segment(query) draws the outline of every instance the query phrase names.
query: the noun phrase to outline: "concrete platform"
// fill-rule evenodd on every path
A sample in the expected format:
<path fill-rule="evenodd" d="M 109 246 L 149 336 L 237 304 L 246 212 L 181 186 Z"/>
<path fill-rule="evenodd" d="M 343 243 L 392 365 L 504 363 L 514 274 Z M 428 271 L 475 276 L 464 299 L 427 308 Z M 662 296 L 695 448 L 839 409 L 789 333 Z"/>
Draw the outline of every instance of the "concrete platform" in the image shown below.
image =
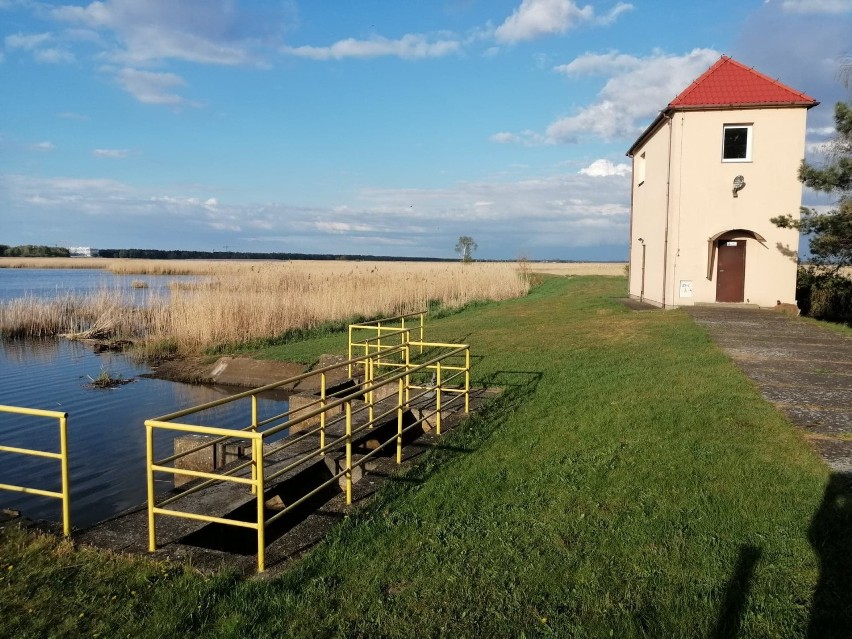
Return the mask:
<path fill-rule="evenodd" d="M 189 562 L 202 571 L 214 571 L 225 566 L 250 575 L 256 571 L 256 532 L 252 530 L 168 516 L 157 516 L 157 551 L 149 555 L 147 508 L 141 505 L 73 536 L 80 543 L 118 551 Z M 347 512 L 365 503 L 379 488 L 429 449 L 441 445 L 441 438 L 427 425 L 426 430 L 414 427 L 404 441 L 402 466 L 396 464 L 394 444 L 390 444 L 366 464 L 364 473 L 352 471 L 361 480 L 353 484 L 353 505 L 347 507 L 342 489 L 335 483 L 266 529 L 266 577 L 276 574 L 291 561 L 322 539 Z M 256 521 L 257 502 L 247 486 L 223 482 L 188 496 L 166 507 L 215 516 Z M 264 497 L 267 507 L 267 517 L 274 513 L 275 503 L 293 503 L 311 488 L 332 477 L 343 453 L 342 442 L 337 449 L 283 475 L 267 486 Z M 290 464 L 300 455 L 317 449 L 319 434 L 305 437 L 302 441 L 279 453 L 272 454 L 264 466 L 267 475 Z M 396 419 L 392 416 L 386 424 L 361 433 L 353 442 L 353 460 L 357 461 L 374 447 L 377 438 L 383 441 L 396 432 Z M 443 413 L 442 432 L 449 432 L 466 416 L 462 410 Z M 497 393 L 480 389 L 471 393 L 471 412 Z M 327 424 L 327 442 L 344 434 L 345 426 L 339 418 Z M 377 405 L 375 414 L 380 414 L 385 407 Z M 250 470 L 245 469 L 238 474 L 247 477 Z M 285 440 L 271 444 L 274 448 Z M 409 413 L 409 424 L 415 420 Z M 364 423 L 361 416 L 355 423 Z"/>
<path fill-rule="evenodd" d="M 803 430 L 829 466 L 836 472 L 852 472 L 852 338 L 841 335 L 813 322 L 774 311 L 725 306 L 696 306 L 685 310 L 757 385 L 763 396 L 786 414 L 791 421 Z"/>

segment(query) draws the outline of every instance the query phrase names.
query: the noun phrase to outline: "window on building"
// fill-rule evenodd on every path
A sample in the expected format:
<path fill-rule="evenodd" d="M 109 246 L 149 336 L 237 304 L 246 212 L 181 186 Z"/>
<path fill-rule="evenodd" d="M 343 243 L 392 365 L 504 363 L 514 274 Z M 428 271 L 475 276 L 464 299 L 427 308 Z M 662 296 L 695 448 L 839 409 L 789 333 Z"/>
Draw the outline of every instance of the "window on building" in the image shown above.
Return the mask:
<path fill-rule="evenodd" d="M 738 125 L 724 125 L 723 130 L 723 145 L 722 162 L 746 162 L 751 161 L 752 133 L 752 125 L 736 124 Z"/>
<path fill-rule="evenodd" d="M 646 173 L 645 169 L 646 165 L 646 155 L 644 151 L 638 158 L 636 168 L 637 181 L 637 185 L 640 186 L 645 182 L 645 177 Z"/>

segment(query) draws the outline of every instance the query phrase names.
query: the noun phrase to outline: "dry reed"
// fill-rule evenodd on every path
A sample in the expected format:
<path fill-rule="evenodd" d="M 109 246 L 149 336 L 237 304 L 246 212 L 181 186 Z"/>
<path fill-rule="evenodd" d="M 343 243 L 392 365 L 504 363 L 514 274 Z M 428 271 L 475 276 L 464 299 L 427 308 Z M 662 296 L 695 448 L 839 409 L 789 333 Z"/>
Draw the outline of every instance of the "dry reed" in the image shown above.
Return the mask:
<path fill-rule="evenodd" d="M 173 282 L 167 295 L 151 295 L 144 307 L 134 306 L 132 298 L 113 290 L 86 296 L 67 296 L 46 301 L 27 297 L 0 304 L 0 335 L 13 336 L 26 335 L 41 336 L 62 333 L 82 333 L 97 327 L 99 335 L 144 340 L 150 345 L 168 343 L 181 354 L 196 353 L 215 345 L 240 343 L 259 338 L 271 338 L 292 329 L 312 328 L 327 322 L 344 321 L 355 316 L 372 317 L 393 315 L 426 308 L 432 302 L 445 308 L 455 308 L 475 300 L 501 300 L 526 294 L 529 280 L 511 264 L 479 264 L 327 261 L 323 262 L 253 262 L 105 260 L 109 262 L 130 263 L 127 268 L 146 268 L 145 273 L 192 274 L 204 277 L 194 282 Z M 112 263 L 109 270 L 119 272 Z"/>

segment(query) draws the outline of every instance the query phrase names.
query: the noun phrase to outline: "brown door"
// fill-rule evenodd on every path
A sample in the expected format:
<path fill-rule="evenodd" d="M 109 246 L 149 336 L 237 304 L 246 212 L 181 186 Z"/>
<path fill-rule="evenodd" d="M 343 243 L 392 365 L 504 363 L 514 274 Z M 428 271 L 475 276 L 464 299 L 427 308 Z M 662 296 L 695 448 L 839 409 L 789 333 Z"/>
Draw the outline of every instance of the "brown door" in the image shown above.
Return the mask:
<path fill-rule="evenodd" d="M 717 283 L 716 302 L 744 302 L 746 240 L 720 240 L 718 244 L 717 263 Z"/>

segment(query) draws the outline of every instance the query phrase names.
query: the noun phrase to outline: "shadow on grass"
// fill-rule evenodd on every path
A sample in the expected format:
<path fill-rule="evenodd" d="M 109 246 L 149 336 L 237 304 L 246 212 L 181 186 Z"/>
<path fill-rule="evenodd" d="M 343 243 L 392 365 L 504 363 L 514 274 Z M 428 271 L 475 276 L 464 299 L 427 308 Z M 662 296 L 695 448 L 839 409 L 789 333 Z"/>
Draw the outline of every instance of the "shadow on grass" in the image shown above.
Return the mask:
<path fill-rule="evenodd" d="M 393 490 L 383 491 L 385 499 L 395 499 L 401 490 L 424 483 L 440 468 L 460 456 L 475 452 L 505 420 L 506 416 L 520 407 L 534 392 L 543 376 L 541 371 L 497 371 L 480 380 L 488 387 L 499 387 L 504 391 L 473 414 L 458 427 L 452 431 L 451 439 L 446 443 L 438 442 L 429 446 L 429 455 L 409 472 L 388 479 L 397 487 Z"/>
<path fill-rule="evenodd" d="M 807 635 L 808 639 L 816 639 L 826 637 L 852 637 L 852 473 L 836 473 L 831 476 L 825 488 L 823 499 L 811 522 L 808 538 L 819 560 L 819 579 L 814 592 Z"/>
<path fill-rule="evenodd" d="M 738 637 L 744 611 L 756 566 L 762 553 L 759 548 L 749 545 L 743 545 L 740 549 L 738 561 L 734 572 L 727 586 L 725 596 L 712 639 L 726 639 Z"/>

